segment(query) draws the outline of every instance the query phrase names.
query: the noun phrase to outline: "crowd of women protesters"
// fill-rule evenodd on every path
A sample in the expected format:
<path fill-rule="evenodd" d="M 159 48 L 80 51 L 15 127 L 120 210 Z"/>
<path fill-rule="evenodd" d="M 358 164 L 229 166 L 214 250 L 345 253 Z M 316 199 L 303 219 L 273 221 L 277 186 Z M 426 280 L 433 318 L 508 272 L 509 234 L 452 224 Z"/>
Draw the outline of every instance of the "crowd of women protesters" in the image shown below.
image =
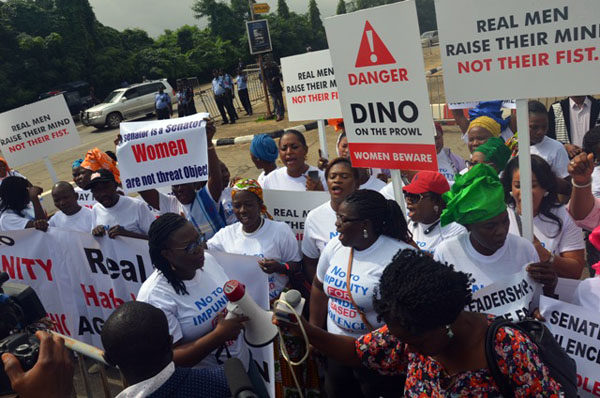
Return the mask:
<path fill-rule="evenodd" d="M 58 211 L 49 218 L 40 202 L 41 191 L 0 158 L 0 231 L 34 228 L 45 232 L 50 227 L 74 230 L 108 238 L 119 236 L 147 239 L 154 271 L 144 282 L 136 298 L 164 311 L 172 338 L 175 367 L 218 368 L 227 357 L 239 357 L 255 385 L 261 385 L 260 373 L 240 334 L 248 318 L 212 314 L 207 322 L 197 325 L 197 299 L 212 294 L 218 299 L 225 297 L 221 287 L 229 279 L 211 251 L 257 256 L 256 272 L 268 274 L 270 300 L 274 300 L 293 285 L 301 285 L 307 304 L 301 322 L 311 345 L 305 346 L 297 325 L 274 320 L 285 333 L 290 356 L 297 359 L 310 349 L 309 359 L 301 366 L 290 366 L 278 347 L 274 350 L 276 397 L 310 396 L 349 397 L 495 397 L 501 392 L 487 364 L 485 353 L 486 332 L 494 316 L 465 310 L 477 291 L 523 270 L 539 287 L 539 293 L 554 297 L 559 278 L 582 280 L 574 293 L 575 304 L 600 312 L 600 279 L 594 278 L 596 245 L 600 245 L 600 170 L 600 127 L 590 128 L 583 138 L 583 147 L 569 155 L 563 144 L 547 136 L 549 121 L 545 106 L 537 101 L 529 102 L 530 143 L 519 142 L 514 117 L 502 118 L 501 101 L 481 103 L 468 114 L 453 112 L 471 156 L 466 161 L 444 146 L 443 125 L 434 126 L 439 171 L 404 171 L 405 213 L 394 199 L 389 170 L 352 167 L 343 120 L 329 120 L 337 132 L 336 158 L 322 159 L 314 166 L 306 162 L 309 148 L 302 132 L 287 129 L 277 141 L 265 134 L 254 136 L 248 158 L 260 171 L 255 178 L 231 178 L 225 163 L 219 159 L 212 141 L 216 128 L 207 123 L 209 176 L 207 182 L 173 185 L 171 189 L 142 191 L 137 199 L 122 194 L 117 160 L 114 155 L 94 148 L 72 164 L 73 183 L 61 182 L 53 186 L 52 197 Z M 499 328 L 492 341 L 501 367 L 516 397 L 563 397 L 563 387 L 553 376 L 529 335 L 510 325 Z M 301 243 L 287 223 L 274 220 L 265 204 L 263 190 L 325 191 L 330 199 L 307 214 Z M 534 242 L 523 238 L 522 192 L 518 158 L 519 145 L 531 145 Z M 302 391 L 290 376 L 293 371 Z"/>

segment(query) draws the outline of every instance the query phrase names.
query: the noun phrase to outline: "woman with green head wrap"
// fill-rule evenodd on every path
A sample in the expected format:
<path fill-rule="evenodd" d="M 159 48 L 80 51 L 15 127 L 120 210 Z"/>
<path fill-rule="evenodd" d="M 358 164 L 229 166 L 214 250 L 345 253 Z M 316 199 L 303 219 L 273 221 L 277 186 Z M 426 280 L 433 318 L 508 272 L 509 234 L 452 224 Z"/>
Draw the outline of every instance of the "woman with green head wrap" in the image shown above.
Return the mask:
<path fill-rule="evenodd" d="M 476 164 L 465 174 L 457 178 L 450 191 L 442 196 L 448 205 L 441 215 L 441 226 L 454 222 L 465 226 L 468 232 L 454 237 L 441 243 L 436 250 L 434 256 L 436 260 L 454 265 L 457 270 L 470 273 L 474 281 L 471 289 L 476 291 L 499 280 L 516 273 L 526 266 L 531 277 L 537 281 L 547 280 L 547 274 L 555 272 L 539 264 L 539 257 L 532 243 L 519 236 L 509 234 L 509 219 L 504 198 L 504 191 L 496 171 L 488 164 Z"/>
<path fill-rule="evenodd" d="M 510 159 L 511 155 L 511 150 L 507 147 L 502 139 L 497 137 L 492 137 L 483 144 L 477 147 L 473 153 L 469 162 L 467 162 L 469 167 L 470 168 L 480 163 L 484 163 L 491 166 L 499 173 L 503 170 Z"/>

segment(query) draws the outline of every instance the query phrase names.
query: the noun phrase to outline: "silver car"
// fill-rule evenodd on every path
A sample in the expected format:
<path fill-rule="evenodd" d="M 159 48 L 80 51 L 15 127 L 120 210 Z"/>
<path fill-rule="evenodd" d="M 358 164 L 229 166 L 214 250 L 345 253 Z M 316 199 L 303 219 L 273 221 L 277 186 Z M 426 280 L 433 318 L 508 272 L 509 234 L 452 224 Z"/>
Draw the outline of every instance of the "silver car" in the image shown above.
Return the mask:
<path fill-rule="evenodd" d="M 121 121 L 135 119 L 155 113 L 155 97 L 161 87 L 171 98 L 172 103 L 176 103 L 176 98 L 172 88 L 166 79 L 161 79 L 132 85 L 125 88 L 120 88 L 113 91 L 109 94 L 103 102 L 88 109 L 82 112 L 82 123 L 87 126 L 91 125 L 100 128 L 107 126 L 110 128 L 118 128 Z"/>

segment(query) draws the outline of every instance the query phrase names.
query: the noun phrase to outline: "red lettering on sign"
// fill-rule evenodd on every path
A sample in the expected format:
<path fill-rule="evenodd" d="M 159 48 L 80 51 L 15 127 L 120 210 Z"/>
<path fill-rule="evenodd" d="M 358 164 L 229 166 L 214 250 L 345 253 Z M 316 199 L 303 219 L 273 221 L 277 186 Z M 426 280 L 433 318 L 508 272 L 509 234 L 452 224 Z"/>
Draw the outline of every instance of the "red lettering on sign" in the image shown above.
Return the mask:
<path fill-rule="evenodd" d="M 177 139 L 179 140 L 158 143 L 153 145 L 139 144 L 132 145 L 132 150 L 137 163 L 144 162 L 167 157 L 177 156 L 181 154 L 187 154 L 188 152 L 185 139 Z"/>

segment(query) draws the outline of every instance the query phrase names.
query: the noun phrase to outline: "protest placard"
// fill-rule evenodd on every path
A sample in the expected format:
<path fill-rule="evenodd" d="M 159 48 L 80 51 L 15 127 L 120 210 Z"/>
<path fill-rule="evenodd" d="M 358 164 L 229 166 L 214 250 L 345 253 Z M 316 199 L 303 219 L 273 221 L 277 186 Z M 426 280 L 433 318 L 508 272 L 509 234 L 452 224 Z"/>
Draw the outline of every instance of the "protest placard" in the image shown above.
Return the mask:
<path fill-rule="evenodd" d="M 300 244 L 302 242 L 304 229 L 304 222 L 309 212 L 320 205 L 330 200 L 330 196 L 327 192 L 309 191 L 293 191 L 271 190 L 263 190 L 264 202 L 268 210 L 275 220 L 286 222 L 291 228 Z"/>
<path fill-rule="evenodd" d="M 120 130 L 122 141 L 117 147 L 117 154 L 123 187 L 125 193 L 140 191 L 159 187 L 208 180 L 208 165 L 206 131 L 206 123 L 203 119 L 208 117 L 208 113 L 199 113 L 190 116 L 174 119 L 138 122 L 121 123 Z"/>
<path fill-rule="evenodd" d="M 600 397 L 600 313 L 583 307 L 556 300 L 542 295 L 540 299 L 540 312 L 546 320 L 546 325 L 553 334 L 558 342 L 568 355 L 575 360 L 577 367 L 577 377 L 578 393 L 580 397 Z"/>
<path fill-rule="evenodd" d="M 600 3 L 596 0 L 508 0 L 500 2 L 491 0 L 435 0 L 436 14 L 440 40 L 440 52 L 443 64 L 446 99 L 450 102 L 481 100 L 494 100 L 500 98 L 524 98 L 590 94 L 600 92 L 600 76 L 597 71 L 600 64 L 598 16 L 600 12 Z"/>
<path fill-rule="evenodd" d="M 435 148 L 433 122 L 429 101 L 415 5 L 415 1 L 405 1 L 400 3 L 358 11 L 325 19 L 325 26 L 340 97 L 341 108 L 350 149 L 352 164 L 358 167 L 366 167 L 437 171 L 437 152 Z"/>
<path fill-rule="evenodd" d="M 465 310 L 469 311 L 492 314 L 497 316 L 501 316 L 510 320 L 517 320 L 525 318 L 529 315 L 530 305 L 534 298 L 536 289 L 539 285 L 532 280 L 524 269 L 519 272 L 501 279 L 479 290 L 474 293 L 472 302 L 466 306 Z"/>
<path fill-rule="evenodd" d="M 335 77 L 329 50 L 324 50 L 282 58 L 281 65 L 285 88 L 288 117 L 289 121 L 300 120 L 338 118 L 342 116 Z"/>
<path fill-rule="evenodd" d="M 11 110 L 0 114 L 0 125 L 4 126 L 0 131 L 0 149 L 9 164 L 14 167 L 27 163 L 36 161 L 60 152 L 80 144 L 79 134 L 71 116 L 65 100 L 61 94 L 43 100 Z"/>
<path fill-rule="evenodd" d="M 479 103 L 479 101 L 474 101 L 470 102 L 454 102 L 448 103 L 448 108 L 451 109 L 463 109 L 472 108 L 476 107 Z M 516 101 L 514 100 L 502 100 L 502 106 L 503 108 L 512 109 L 516 109 Z"/>

